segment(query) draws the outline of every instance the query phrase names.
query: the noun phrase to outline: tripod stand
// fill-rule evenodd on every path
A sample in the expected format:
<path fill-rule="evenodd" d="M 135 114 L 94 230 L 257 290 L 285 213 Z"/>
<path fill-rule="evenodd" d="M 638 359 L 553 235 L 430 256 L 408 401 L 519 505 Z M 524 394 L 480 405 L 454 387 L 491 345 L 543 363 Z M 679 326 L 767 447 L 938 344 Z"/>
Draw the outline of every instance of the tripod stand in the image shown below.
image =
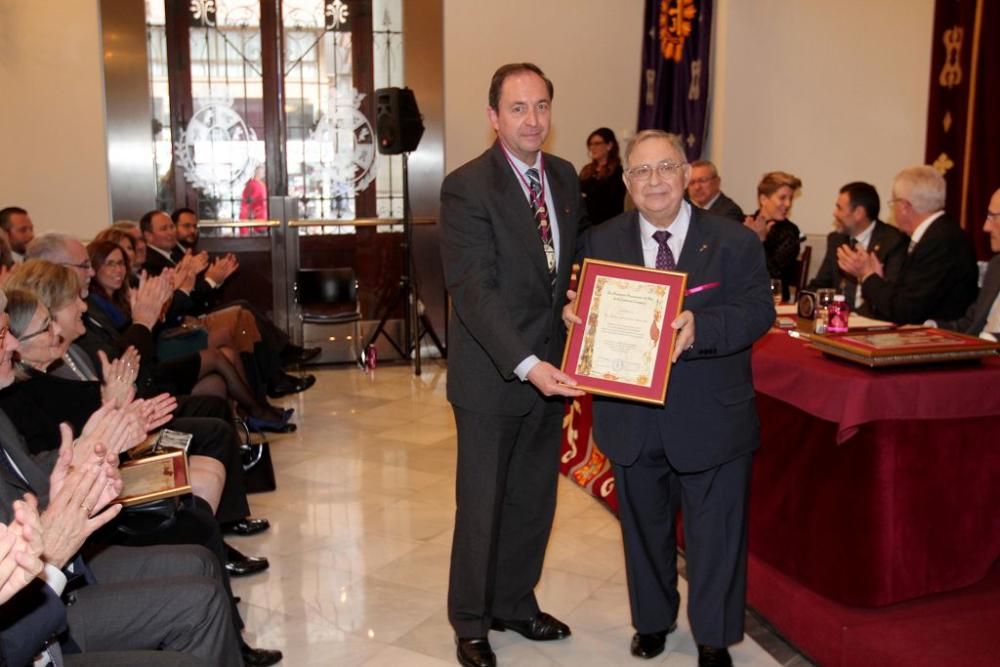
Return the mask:
<path fill-rule="evenodd" d="M 424 336 L 428 335 L 443 357 L 446 357 L 445 349 L 430 320 L 425 313 L 420 312 L 421 308 L 412 255 L 413 233 L 413 223 L 409 197 L 408 168 L 408 152 L 403 152 L 402 156 L 403 224 L 404 234 L 401 246 L 403 253 L 403 262 L 398 288 L 384 299 L 381 308 L 376 312 L 382 312 L 379 323 L 363 342 L 359 362 L 364 367 L 364 356 L 370 346 L 381 334 L 404 359 L 413 359 L 415 376 L 421 375 L 421 342 Z M 403 311 L 403 340 L 401 345 L 386 332 L 385 327 L 390 318 L 401 304 Z"/>

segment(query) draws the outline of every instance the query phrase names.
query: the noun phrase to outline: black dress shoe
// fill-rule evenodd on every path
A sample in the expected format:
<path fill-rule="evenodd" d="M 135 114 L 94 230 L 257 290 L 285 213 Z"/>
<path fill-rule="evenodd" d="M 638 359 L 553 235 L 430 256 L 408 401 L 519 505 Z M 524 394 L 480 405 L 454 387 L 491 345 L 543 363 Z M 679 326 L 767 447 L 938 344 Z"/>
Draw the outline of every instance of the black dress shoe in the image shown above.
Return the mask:
<path fill-rule="evenodd" d="M 502 631 L 509 629 L 514 631 L 531 640 L 538 641 L 547 641 L 563 639 L 570 636 L 571 632 L 568 626 L 552 616 L 544 612 L 538 612 L 533 618 L 521 621 L 494 619 L 491 626 L 493 630 Z"/>
<path fill-rule="evenodd" d="M 244 664 L 248 667 L 265 667 L 276 664 L 281 661 L 283 656 L 281 651 L 256 648 L 251 647 L 241 640 L 241 653 Z"/>
<path fill-rule="evenodd" d="M 282 375 L 268 383 L 267 393 L 270 398 L 279 398 L 291 394 L 300 392 L 309 388 L 315 384 L 316 379 L 314 375 L 309 374 L 299 377 L 287 374 Z"/>
<path fill-rule="evenodd" d="M 250 575 L 265 571 L 269 568 L 269 563 L 266 557 L 248 557 L 237 550 L 226 544 L 227 558 L 225 568 L 231 577 L 238 577 Z"/>
<path fill-rule="evenodd" d="M 662 653 L 665 647 L 666 637 L 678 627 L 675 622 L 668 630 L 651 633 L 635 633 L 632 639 L 630 651 L 633 656 L 645 659 L 650 659 Z"/>
<path fill-rule="evenodd" d="M 270 526 L 269 521 L 264 518 L 246 518 L 239 521 L 226 523 L 221 525 L 222 530 L 224 534 L 242 536 L 249 536 L 257 534 L 267 530 Z"/>
<path fill-rule="evenodd" d="M 698 645 L 699 660 L 698 663 L 699 667 L 732 667 L 733 663 L 730 654 L 726 648 L 719 648 L 703 645 Z"/>
<path fill-rule="evenodd" d="M 487 638 L 456 638 L 457 650 L 457 657 L 459 664 L 465 667 L 496 667 L 496 657 Z"/>

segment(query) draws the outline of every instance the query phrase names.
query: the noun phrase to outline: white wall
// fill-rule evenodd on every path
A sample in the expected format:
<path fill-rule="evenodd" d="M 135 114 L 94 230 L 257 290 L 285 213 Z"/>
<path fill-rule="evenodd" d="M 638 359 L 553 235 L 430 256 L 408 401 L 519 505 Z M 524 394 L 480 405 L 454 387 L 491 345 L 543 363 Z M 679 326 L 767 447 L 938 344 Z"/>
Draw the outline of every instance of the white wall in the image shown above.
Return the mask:
<path fill-rule="evenodd" d="M 0 87 L 4 97 L 0 119 L 0 207 L 17 204 L 29 210 L 37 232 L 62 231 L 88 238 L 110 222 L 101 42 L 98 0 L 62 0 L 58 2 L 40 2 L 36 0 L 1 0 L 0 7 Z"/>
<path fill-rule="evenodd" d="M 764 172 L 781 168 L 803 178 L 804 186 L 791 217 L 804 232 L 823 237 L 831 230 L 833 204 L 840 186 L 855 179 L 874 183 L 884 200 L 889 199 L 892 177 L 903 167 L 923 162 L 933 19 L 933 0 L 840 0 L 836 2 L 777 0 L 717 0 L 711 139 L 708 154 L 722 172 L 724 190 L 749 212 L 756 208 L 756 184 Z"/>
<path fill-rule="evenodd" d="M 493 141 L 494 135 L 486 116 L 488 86 L 493 72 L 503 63 L 527 61 L 536 63 L 554 83 L 552 131 L 544 149 L 572 161 L 578 170 L 587 161 L 586 138 L 596 127 L 607 126 L 618 134 L 634 132 L 638 109 L 638 90 L 640 78 L 643 0 L 506 0 L 497 3 L 480 0 L 444 0 L 445 118 L 445 165 L 448 172 L 479 154 Z"/>

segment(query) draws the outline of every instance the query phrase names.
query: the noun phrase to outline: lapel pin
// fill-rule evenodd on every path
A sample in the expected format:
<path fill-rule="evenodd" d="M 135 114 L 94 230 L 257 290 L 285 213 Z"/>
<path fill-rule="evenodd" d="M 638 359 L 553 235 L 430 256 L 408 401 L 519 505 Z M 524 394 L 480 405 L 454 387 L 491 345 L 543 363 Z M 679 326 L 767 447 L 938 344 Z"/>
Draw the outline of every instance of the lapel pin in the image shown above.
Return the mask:
<path fill-rule="evenodd" d="M 702 252 L 706 250 L 709 247 L 707 243 L 703 243 L 700 247 L 698 251 L 698 252 Z"/>

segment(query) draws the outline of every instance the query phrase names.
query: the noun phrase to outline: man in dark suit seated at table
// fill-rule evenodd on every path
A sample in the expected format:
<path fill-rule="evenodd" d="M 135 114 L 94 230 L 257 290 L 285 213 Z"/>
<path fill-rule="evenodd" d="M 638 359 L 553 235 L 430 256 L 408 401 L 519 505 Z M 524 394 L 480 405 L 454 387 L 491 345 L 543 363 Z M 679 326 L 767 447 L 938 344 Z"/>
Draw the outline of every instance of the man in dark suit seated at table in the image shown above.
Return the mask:
<path fill-rule="evenodd" d="M 638 132 L 625 150 L 625 180 L 637 209 L 608 221 L 585 237 L 581 256 L 652 268 L 687 272 L 689 288 L 702 288 L 684 299 L 685 310 L 670 325 L 678 331 L 665 407 L 594 396 L 594 440 L 613 462 L 624 542 L 634 636 L 630 650 L 635 657 L 652 658 L 663 651 L 667 635 L 675 629 L 680 600 L 677 585 L 675 514 L 682 507 L 689 588 L 688 613 L 702 666 L 731 666 L 728 647 L 743 638 L 746 583 L 748 493 L 752 456 L 760 441 L 751 372 L 751 344 L 769 330 L 775 318 L 764 251 L 758 237 L 748 229 L 690 205 L 682 197 L 691 173 L 680 138 L 657 130 Z M 563 321 L 581 324 L 570 305 L 563 309 Z"/>
<path fill-rule="evenodd" d="M 714 214 L 731 219 L 742 224 L 744 220 L 744 213 L 738 205 L 721 191 L 721 180 L 716 167 L 713 163 L 707 160 L 698 160 L 691 163 L 691 178 L 687 188 L 688 199 L 697 206 Z"/>
<path fill-rule="evenodd" d="M 1000 339 L 1000 189 L 997 189 L 990 200 L 983 229 L 989 234 L 991 250 L 996 254 L 988 264 L 977 299 L 962 317 L 956 320 L 928 321 L 928 325 L 956 331 L 996 341 Z"/>
<path fill-rule="evenodd" d="M 946 186 L 943 176 L 932 167 L 922 165 L 903 169 L 894 180 L 890 203 L 897 226 L 912 238 L 896 283 L 889 282 L 882 263 L 874 252 L 842 246 L 837 249 L 838 267 L 859 281 L 867 313 L 876 318 L 902 324 L 919 324 L 928 319 L 956 319 L 962 316 L 977 294 L 978 271 L 972 247 L 963 230 L 944 213 Z"/>
<path fill-rule="evenodd" d="M 909 239 L 894 227 L 879 220 L 880 198 L 874 186 L 863 182 L 852 182 L 842 187 L 835 204 L 834 215 L 839 231 L 831 232 L 827 239 L 827 251 L 816 277 L 808 284 L 808 289 L 833 288 L 844 294 L 851 309 L 865 312 L 863 308 L 864 301 L 857 279 L 852 275 L 841 270 L 837 263 L 837 248 L 843 245 L 862 248 L 875 254 L 884 267 L 884 279 L 891 284 L 895 282 L 906 256 Z"/>

